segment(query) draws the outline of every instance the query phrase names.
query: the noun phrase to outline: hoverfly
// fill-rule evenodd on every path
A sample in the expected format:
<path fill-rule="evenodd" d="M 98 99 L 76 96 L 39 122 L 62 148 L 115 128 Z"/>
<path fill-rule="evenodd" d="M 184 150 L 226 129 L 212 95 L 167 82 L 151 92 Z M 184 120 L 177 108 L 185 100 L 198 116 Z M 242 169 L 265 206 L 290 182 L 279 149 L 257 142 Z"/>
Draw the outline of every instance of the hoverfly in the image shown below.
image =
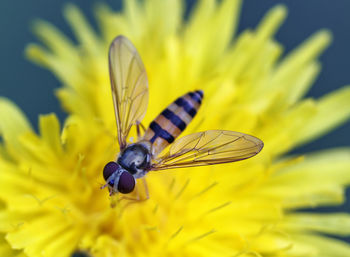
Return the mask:
<path fill-rule="evenodd" d="M 114 107 L 117 125 L 120 153 L 115 161 L 107 163 L 102 171 L 106 184 L 101 188 L 108 187 L 110 195 L 117 193 L 128 194 L 134 190 L 137 179 L 145 176 L 150 171 L 218 164 L 239 161 L 249 158 L 260 152 L 264 143 L 258 138 L 238 132 L 222 130 L 210 130 L 192 134 L 176 139 L 195 116 L 201 104 L 203 97 L 203 91 L 199 90 L 188 93 L 180 97 L 172 103 L 151 122 L 148 129 L 144 129 L 144 136 L 140 134 L 141 121 L 145 115 L 148 103 L 148 81 L 146 71 L 142 61 L 134 45 L 125 36 L 118 36 L 112 41 L 109 51 L 109 69 Z M 131 128 L 135 124 L 139 138 L 138 142 L 129 144 L 126 141 Z M 163 153 L 164 148 L 171 144 L 171 146 Z"/>

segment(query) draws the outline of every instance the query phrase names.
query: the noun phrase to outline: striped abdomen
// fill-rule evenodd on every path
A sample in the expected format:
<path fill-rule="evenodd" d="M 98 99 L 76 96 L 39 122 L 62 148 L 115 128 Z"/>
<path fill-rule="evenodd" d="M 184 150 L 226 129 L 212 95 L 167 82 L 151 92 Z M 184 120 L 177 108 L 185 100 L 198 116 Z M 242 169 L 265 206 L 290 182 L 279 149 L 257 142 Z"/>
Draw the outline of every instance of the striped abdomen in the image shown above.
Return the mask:
<path fill-rule="evenodd" d="M 203 96 L 203 90 L 198 90 L 196 91 L 188 93 L 181 97 L 180 97 L 171 104 L 153 121 L 151 123 L 144 136 L 144 140 L 150 141 L 152 144 L 152 154 L 156 155 L 161 152 L 164 148 L 170 144 L 177 138 L 190 122 L 196 114 L 201 104 Z"/>

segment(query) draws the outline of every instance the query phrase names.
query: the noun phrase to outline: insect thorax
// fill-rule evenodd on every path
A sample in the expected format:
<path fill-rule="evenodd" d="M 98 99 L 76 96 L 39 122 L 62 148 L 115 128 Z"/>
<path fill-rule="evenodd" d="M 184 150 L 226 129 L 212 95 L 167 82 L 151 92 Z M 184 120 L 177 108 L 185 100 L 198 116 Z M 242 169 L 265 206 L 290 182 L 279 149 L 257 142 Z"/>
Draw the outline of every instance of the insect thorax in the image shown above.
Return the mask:
<path fill-rule="evenodd" d="M 150 167 L 151 163 L 151 158 L 150 149 L 148 145 L 144 143 L 141 142 L 139 143 L 132 144 L 126 147 L 120 154 L 118 158 L 117 163 L 120 165 L 129 172 L 136 178 L 143 177 Z"/>

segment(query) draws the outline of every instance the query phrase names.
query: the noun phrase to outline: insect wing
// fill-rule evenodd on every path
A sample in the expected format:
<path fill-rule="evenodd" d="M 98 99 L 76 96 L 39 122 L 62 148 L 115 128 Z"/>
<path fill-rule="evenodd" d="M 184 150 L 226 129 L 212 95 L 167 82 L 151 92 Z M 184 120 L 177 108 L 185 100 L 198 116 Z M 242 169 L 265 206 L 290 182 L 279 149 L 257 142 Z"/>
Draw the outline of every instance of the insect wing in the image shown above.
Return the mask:
<path fill-rule="evenodd" d="M 126 139 L 132 126 L 141 121 L 145 115 L 148 103 L 148 81 L 146 71 L 142 61 L 136 49 L 130 41 L 125 36 L 118 36 L 112 41 L 109 51 L 109 67 L 111 84 L 113 100 L 118 130 L 118 139 L 121 151 L 126 147 Z"/>
<path fill-rule="evenodd" d="M 263 147 L 263 142 L 259 139 L 252 136 L 237 132 L 221 130 L 208 130 L 210 131 L 201 132 L 188 135 L 174 141 L 168 152 L 157 158 L 155 160 L 151 170 L 160 170 L 185 167 L 190 167 L 216 164 L 233 162 L 243 160 L 251 157 L 260 152 Z"/>

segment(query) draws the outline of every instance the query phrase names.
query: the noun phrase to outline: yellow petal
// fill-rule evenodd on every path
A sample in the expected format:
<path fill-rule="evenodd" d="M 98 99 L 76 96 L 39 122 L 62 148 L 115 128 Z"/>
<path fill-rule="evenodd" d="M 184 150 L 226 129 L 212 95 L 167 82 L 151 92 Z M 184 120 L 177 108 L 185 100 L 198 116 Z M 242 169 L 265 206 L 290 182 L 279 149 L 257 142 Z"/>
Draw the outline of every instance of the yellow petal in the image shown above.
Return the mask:
<path fill-rule="evenodd" d="M 350 214 L 344 213 L 317 214 L 315 213 L 296 213 L 294 214 L 290 214 L 286 216 L 281 225 L 283 227 L 291 231 L 300 233 L 303 232 L 317 232 L 329 234 L 339 235 L 346 236 L 350 235 Z"/>
<path fill-rule="evenodd" d="M 298 134 L 297 140 L 298 144 L 307 142 L 320 136 L 326 133 L 348 120 L 350 116 L 350 87 L 346 86 L 321 98 L 317 104 L 317 112 L 314 117 L 311 118 L 309 122 L 307 122 L 303 128 Z"/>
<path fill-rule="evenodd" d="M 9 154 L 15 158 L 21 154 L 25 154 L 23 149 L 19 141 L 19 136 L 33 131 L 27 119 L 24 115 L 21 110 L 10 101 L 4 98 L 0 98 L 0 109 L 1 117 L 0 130 L 0 134 L 3 138 L 5 143 L 5 147 Z"/>
<path fill-rule="evenodd" d="M 345 242 L 340 240 L 329 238 L 325 238 L 320 236 L 312 235 L 296 235 L 294 236 L 293 236 L 295 240 L 303 243 L 304 244 L 308 244 L 314 247 L 313 250 L 309 256 L 336 257 L 341 257 L 350 256 L 350 246 Z M 294 250 L 294 249 L 292 247 L 291 252 L 292 255 Z M 307 256 L 307 253 L 303 253 L 305 254 L 301 256 Z"/>
<path fill-rule="evenodd" d="M 304 67 L 318 57 L 329 44 L 331 40 L 331 35 L 329 31 L 324 30 L 314 34 L 307 40 L 303 43 L 295 50 L 290 53 L 279 65 L 273 75 L 271 83 L 269 86 L 269 90 L 273 90 L 281 86 L 286 87 L 285 82 L 289 84 L 299 73 L 303 71 Z M 290 92 L 294 88 L 287 87 Z"/>
<path fill-rule="evenodd" d="M 319 205 L 332 204 L 341 203 L 344 199 L 345 185 L 350 184 L 350 175 L 348 171 L 350 168 L 350 153 L 349 149 L 334 149 L 306 156 L 303 162 L 295 162 L 284 167 L 271 177 L 263 189 L 261 193 L 269 195 L 274 195 L 279 197 L 283 200 L 286 207 L 294 208 L 299 207 L 313 207 Z"/>
<path fill-rule="evenodd" d="M 81 12 L 75 5 L 71 4 L 67 4 L 65 7 L 64 13 L 65 17 L 70 24 L 74 32 L 74 33 L 78 40 L 82 45 L 82 47 L 90 53 L 97 53 L 100 49 L 100 43 L 98 38 L 96 34 L 91 27 L 92 26 L 89 26 L 87 21 Z"/>
<path fill-rule="evenodd" d="M 60 127 L 59 122 L 55 114 L 48 114 L 50 115 L 40 116 L 39 121 L 39 128 L 41 136 L 43 141 L 45 141 L 52 151 L 54 151 L 58 156 L 62 155 L 63 151 L 62 146 L 60 139 Z"/>
<path fill-rule="evenodd" d="M 33 29 L 35 33 L 39 38 L 49 49 L 51 51 L 57 55 L 67 60 L 67 62 L 78 62 L 78 57 L 77 52 L 74 46 L 72 41 L 68 38 L 53 25 L 44 21 L 40 20 L 33 23 Z"/>

